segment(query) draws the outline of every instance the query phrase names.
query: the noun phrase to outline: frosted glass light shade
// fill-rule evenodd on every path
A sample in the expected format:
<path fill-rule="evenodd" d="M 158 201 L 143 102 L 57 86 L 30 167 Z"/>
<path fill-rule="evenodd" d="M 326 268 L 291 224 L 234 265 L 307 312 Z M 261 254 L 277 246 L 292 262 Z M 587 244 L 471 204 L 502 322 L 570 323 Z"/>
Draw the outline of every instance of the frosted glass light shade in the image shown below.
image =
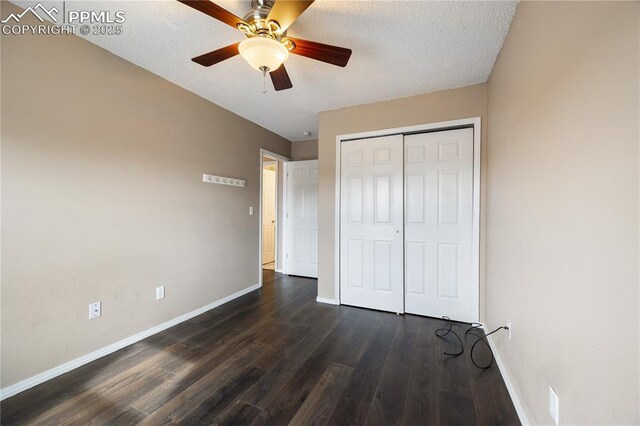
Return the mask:
<path fill-rule="evenodd" d="M 266 67 L 271 71 L 275 70 L 289 58 L 289 51 L 284 45 L 277 41 L 266 37 L 252 37 L 242 41 L 238 47 L 240 55 L 254 68 L 259 71 L 262 66 Z"/>

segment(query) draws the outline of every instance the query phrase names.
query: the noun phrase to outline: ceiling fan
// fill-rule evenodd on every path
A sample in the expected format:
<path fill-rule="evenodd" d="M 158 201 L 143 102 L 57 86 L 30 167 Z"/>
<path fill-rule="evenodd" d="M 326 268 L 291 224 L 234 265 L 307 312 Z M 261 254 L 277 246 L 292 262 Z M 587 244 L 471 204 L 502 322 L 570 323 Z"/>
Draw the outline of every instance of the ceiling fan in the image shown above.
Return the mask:
<path fill-rule="evenodd" d="M 304 11 L 311 5 L 314 1 L 280 0 L 251 0 L 252 8 L 242 20 L 230 12 L 209 0 L 178 0 L 178 1 L 214 18 L 243 32 L 247 38 L 242 41 L 193 58 L 194 62 L 207 67 L 228 59 L 239 54 L 254 68 L 262 72 L 264 80 L 268 72 L 276 91 L 292 88 L 291 81 L 284 65 L 291 53 L 343 67 L 347 66 L 352 50 L 287 36 L 287 30 Z"/>

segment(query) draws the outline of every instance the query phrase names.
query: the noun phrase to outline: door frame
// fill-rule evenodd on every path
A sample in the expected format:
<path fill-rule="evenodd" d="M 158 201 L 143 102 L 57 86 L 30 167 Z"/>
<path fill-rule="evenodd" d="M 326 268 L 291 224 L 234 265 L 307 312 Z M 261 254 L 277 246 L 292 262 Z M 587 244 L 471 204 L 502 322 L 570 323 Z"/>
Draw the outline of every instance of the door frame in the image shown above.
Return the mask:
<path fill-rule="evenodd" d="M 286 259 L 286 244 L 284 244 L 286 236 L 286 226 L 284 226 L 284 218 L 286 207 L 286 181 L 281 194 L 278 190 L 278 180 L 281 175 L 284 177 L 286 172 L 286 163 L 292 159 L 260 147 L 259 154 L 259 184 L 258 225 L 258 285 L 263 286 L 262 251 L 262 231 L 263 177 L 264 157 L 277 161 L 276 174 L 276 216 L 275 237 L 276 241 L 275 246 L 275 268 L 276 272 L 283 272 L 277 269 L 279 258 Z M 283 236 L 282 241 L 282 248 L 278 243 L 278 235 L 280 227 L 282 227 Z M 278 203 L 281 195 L 282 197 L 283 207 L 282 211 L 278 211 Z M 284 167 L 280 171 L 280 161 Z"/>
<path fill-rule="evenodd" d="M 481 178 L 481 116 L 462 119 L 409 126 L 346 134 L 336 136 L 335 188 L 335 207 L 334 262 L 335 304 L 341 304 L 340 285 L 340 213 L 341 207 L 340 203 L 341 197 L 341 143 L 351 140 L 403 134 L 401 135 L 468 128 L 473 128 L 474 145 L 473 174 L 472 235 L 472 274 L 473 283 L 472 294 L 474 310 L 472 317 L 479 322 L 480 318 L 480 218 L 481 192 L 480 188 Z"/>

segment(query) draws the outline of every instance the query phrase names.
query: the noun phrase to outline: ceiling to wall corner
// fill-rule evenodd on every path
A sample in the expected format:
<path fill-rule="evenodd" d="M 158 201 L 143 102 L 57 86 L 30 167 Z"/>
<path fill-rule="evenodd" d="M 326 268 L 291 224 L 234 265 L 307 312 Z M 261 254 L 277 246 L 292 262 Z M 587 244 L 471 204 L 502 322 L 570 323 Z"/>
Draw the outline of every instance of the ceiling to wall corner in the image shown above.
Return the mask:
<path fill-rule="evenodd" d="M 482 83 L 487 80 L 506 36 L 517 5 L 515 1 L 351 1 L 316 0 L 288 31 L 290 36 L 351 48 L 353 52 L 348 67 L 341 68 L 293 54 L 286 63 L 294 88 L 276 93 L 267 80 L 268 93 L 262 94 L 262 76 L 238 56 L 208 68 L 195 64 L 190 58 L 242 40 L 243 33 L 176 1 L 109 1 L 66 1 L 68 9 L 125 11 L 126 18 L 121 35 L 87 35 L 83 37 L 117 55 L 276 133 L 292 141 L 309 139 L 304 130 L 317 137 L 318 112 Z M 250 1 L 216 1 L 220 5 L 242 18 L 250 8 Z M 20 7 L 35 6 L 38 1 L 13 1 Z"/>

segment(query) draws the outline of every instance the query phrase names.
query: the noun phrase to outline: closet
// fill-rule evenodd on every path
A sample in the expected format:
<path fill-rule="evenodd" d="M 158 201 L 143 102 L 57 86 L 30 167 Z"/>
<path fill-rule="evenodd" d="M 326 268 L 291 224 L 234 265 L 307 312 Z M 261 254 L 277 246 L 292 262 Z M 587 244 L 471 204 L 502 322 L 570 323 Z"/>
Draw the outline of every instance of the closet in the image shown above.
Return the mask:
<path fill-rule="evenodd" d="M 341 141 L 340 146 L 340 271 L 340 303 L 380 310 L 437 317 L 445 316 L 462 321 L 478 321 L 478 308 L 477 249 L 477 240 L 474 236 L 474 183 L 474 128 L 469 128 Z"/>

